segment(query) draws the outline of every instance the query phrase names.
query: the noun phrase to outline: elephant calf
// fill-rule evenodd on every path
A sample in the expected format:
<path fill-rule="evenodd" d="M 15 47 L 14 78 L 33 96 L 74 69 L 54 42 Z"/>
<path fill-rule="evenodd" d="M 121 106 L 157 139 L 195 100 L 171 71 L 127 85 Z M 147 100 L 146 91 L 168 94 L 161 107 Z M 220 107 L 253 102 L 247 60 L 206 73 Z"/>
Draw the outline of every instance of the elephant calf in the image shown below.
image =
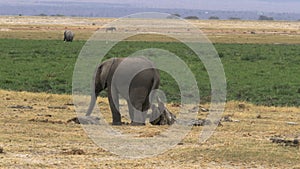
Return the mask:
<path fill-rule="evenodd" d="M 72 31 L 68 30 L 67 29 L 64 33 L 64 41 L 67 42 L 72 42 L 75 35 Z"/>
<path fill-rule="evenodd" d="M 97 97 L 102 90 L 108 88 L 108 95 L 109 103 L 112 113 L 113 122 L 111 123 L 114 125 L 122 125 L 121 116 L 119 110 L 119 95 L 126 99 L 128 106 L 129 113 L 132 125 L 145 125 L 147 111 L 150 107 L 150 103 L 149 99 L 150 93 L 159 87 L 160 80 L 160 76 L 158 71 L 154 65 L 151 61 L 144 57 L 130 57 L 126 58 L 115 58 L 109 59 L 98 66 L 94 78 L 92 95 L 91 96 L 91 100 L 86 116 L 89 116 L 92 112 L 94 108 Z"/>
<path fill-rule="evenodd" d="M 158 108 L 157 106 L 153 104 L 151 105 L 152 113 L 150 117 L 150 123 L 153 125 L 172 125 L 176 120 L 176 116 L 169 111 L 164 105 L 163 102 L 161 102 L 158 98 Z"/>

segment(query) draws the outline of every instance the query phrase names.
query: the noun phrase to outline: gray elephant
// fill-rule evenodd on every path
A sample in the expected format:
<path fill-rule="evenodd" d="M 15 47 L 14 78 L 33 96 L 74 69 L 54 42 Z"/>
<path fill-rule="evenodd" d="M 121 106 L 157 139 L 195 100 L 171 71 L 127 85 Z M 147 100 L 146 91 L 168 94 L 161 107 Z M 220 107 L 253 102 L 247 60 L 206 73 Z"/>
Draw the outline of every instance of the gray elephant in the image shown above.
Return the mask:
<path fill-rule="evenodd" d="M 65 30 L 64 33 L 64 41 L 67 42 L 72 42 L 75 35 L 71 30 Z"/>
<path fill-rule="evenodd" d="M 119 110 L 119 95 L 126 99 L 128 106 L 129 113 L 131 121 L 131 125 L 145 125 L 147 111 L 150 107 L 150 103 L 149 98 L 151 91 L 159 88 L 160 80 L 160 76 L 158 71 L 154 65 L 151 61 L 144 57 L 129 57 L 127 58 L 113 58 L 106 61 L 99 65 L 97 69 L 94 77 L 94 81 L 92 85 L 93 91 L 92 90 L 91 100 L 86 116 L 88 116 L 92 113 L 97 97 L 102 90 L 108 87 L 108 97 L 111 110 L 112 111 L 113 125 L 122 125 L 121 116 Z"/>
<path fill-rule="evenodd" d="M 150 116 L 150 120 L 149 120 L 152 125 L 172 125 L 176 120 L 176 116 L 167 109 L 162 101 L 158 98 L 158 106 L 157 106 L 154 104 L 151 105 L 152 113 Z"/>

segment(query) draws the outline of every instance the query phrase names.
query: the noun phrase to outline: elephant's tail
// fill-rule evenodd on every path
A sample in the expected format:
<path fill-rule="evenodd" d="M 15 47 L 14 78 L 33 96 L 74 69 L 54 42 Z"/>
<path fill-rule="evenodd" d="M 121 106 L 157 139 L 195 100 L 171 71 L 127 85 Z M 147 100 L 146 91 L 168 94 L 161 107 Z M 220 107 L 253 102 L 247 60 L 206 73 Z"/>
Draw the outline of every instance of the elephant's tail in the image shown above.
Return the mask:
<path fill-rule="evenodd" d="M 159 88 L 160 82 L 160 75 L 157 69 L 154 69 L 155 73 L 154 72 L 152 87 L 151 91 Z"/>
<path fill-rule="evenodd" d="M 97 97 L 95 93 L 94 93 L 92 94 L 91 95 L 91 99 L 89 107 L 87 111 L 86 116 L 90 116 L 90 115 L 92 112 L 94 108 L 96 101 Z"/>

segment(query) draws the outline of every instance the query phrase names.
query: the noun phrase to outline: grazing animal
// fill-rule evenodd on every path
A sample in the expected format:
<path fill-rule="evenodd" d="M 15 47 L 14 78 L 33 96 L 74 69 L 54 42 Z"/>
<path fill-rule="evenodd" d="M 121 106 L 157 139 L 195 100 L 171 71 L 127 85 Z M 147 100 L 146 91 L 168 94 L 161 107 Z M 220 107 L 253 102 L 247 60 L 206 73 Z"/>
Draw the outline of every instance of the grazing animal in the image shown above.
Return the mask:
<path fill-rule="evenodd" d="M 93 84 L 93 90 L 91 95 L 91 99 L 90 104 L 86 116 L 88 116 L 92 113 L 97 97 L 102 90 L 108 88 L 108 94 L 109 104 L 111 109 L 113 121 L 112 124 L 115 125 L 122 125 L 121 116 L 119 110 L 119 95 L 126 99 L 128 106 L 129 113 L 131 121 L 131 125 L 145 125 L 147 111 L 150 107 L 149 94 L 154 90 L 159 88 L 160 80 L 160 76 L 158 70 L 153 66 L 155 65 L 151 61 L 144 57 L 129 57 L 127 58 L 111 58 L 99 65 L 96 71 Z"/>
<path fill-rule="evenodd" d="M 68 30 L 65 30 L 64 33 L 64 41 L 67 42 L 72 42 L 75 35 L 72 31 Z"/>
<path fill-rule="evenodd" d="M 107 29 L 106 27 L 106 32 L 111 31 L 111 32 L 116 31 L 116 27 L 108 27 Z"/>

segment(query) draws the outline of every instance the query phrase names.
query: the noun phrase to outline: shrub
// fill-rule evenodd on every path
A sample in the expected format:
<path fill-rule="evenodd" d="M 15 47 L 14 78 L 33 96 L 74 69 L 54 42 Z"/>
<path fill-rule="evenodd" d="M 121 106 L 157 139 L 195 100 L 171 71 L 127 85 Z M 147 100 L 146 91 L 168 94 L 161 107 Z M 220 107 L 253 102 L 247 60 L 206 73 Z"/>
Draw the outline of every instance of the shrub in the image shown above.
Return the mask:
<path fill-rule="evenodd" d="M 220 52 L 218 52 L 219 57 L 222 58 L 225 56 L 224 53 Z"/>
<path fill-rule="evenodd" d="M 200 19 L 196 16 L 188 16 L 184 18 L 187 19 L 196 19 L 194 20 Z"/>
<path fill-rule="evenodd" d="M 273 17 L 269 17 L 264 15 L 260 15 L 259 18 L 259 20 L 274 20 L 274 18 Z"/>
<path fill-rule="evenodd" d="M 210 16 L 209 19 L 212 20 L 218 20 L 220 18 L 217 16 Z"/>
<path fill-rule="evenodd" d="M 47 14 L 42 13 L 37 16 L 47 16 Z"/>
<path fill-rule="evenodd" d="M 241 20 L 241 18 L 235 17 L 230 17 L 229 20 Z"/>
<path fill-rule="evenodd" d="M 175 19 L 179 17 L 179 18 L 182 17 L 178 14 L 172 14 L 170 15 L 166 18 L 171 19 Z"/>

